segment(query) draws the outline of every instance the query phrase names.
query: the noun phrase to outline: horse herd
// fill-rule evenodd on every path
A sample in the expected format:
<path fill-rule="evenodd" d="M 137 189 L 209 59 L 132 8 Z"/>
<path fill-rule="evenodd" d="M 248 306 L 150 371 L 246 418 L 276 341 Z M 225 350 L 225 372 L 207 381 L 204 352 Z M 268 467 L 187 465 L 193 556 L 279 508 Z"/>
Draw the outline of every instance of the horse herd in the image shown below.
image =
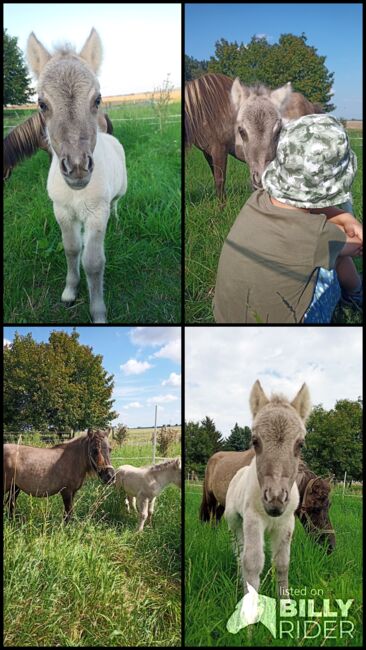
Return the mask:
<path fill-rule="evenodd" d="M 89 429 L 87 433 L 49 448 L 41 448 L 17 444 L 4 444 L 4 492 L 7 496 L 6 503 L 9 509 L 9 515 L 13 515 L 17 497 L 21 491 L 36 497 L 47 497 L 60 493 L 64 504 L 64 522 L 69 522 L 72 512 L 74 495 L 81 487 L 87 474 L 97 475 L 101 482 L 107 485 L 115 485 L 118 490 L 123 490 L 139 512 L 139 531 L 143 530 L 145 522 L 150 523 L 154 509 L 155 500 L 165 486 L 172 483 L 181 488 L 181 461 L 177 458 L 144 468 L 138 468 L 125 464 L 115 470 L 110 461 L 111 448 L 107 431 Z"/>

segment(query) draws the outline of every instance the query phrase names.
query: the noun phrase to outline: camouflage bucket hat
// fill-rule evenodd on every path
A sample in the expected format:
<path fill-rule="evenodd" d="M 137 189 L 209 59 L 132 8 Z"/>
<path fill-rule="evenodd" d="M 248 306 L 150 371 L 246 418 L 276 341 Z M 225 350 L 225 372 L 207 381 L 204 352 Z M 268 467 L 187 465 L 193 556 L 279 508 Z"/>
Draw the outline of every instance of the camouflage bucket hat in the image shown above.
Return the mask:
<path fill-rule="evenodd" d="M 318 208 L 337 205 L 352 199 L 350 190 L 357 168 L 357 159 L 350 147 L 347 134 L 341 123 L 332 116 L 320 114 L 307 115 L 287 124 L 281 130 L 275 159 L 269 164 L 262 176 L 263 187 L 270 195 L 287 204 L 304 208 Z"/>

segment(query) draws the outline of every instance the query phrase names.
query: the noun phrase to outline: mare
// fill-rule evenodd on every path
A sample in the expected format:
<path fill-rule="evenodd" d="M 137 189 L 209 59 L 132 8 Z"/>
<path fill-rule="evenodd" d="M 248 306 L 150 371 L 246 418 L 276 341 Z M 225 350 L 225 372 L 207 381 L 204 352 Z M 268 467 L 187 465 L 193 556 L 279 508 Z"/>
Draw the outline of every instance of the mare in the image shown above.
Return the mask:
<path fill-rule="evenodd" d="M 74 495 L 81 487 L 88 473 L 96 474 L 103 483 L 107 484 L 115 482 L 115 473 L 110 461 L 110 454 L 111 448 L 108 441 L 108 435 L 107 431 L 89 429 L 87 433 L 68 441 L 49 448 L 43 448 L 14 444 L 5 444 L 3 453 L 4 467 L 3 471 L 4 479 L 4 494 L 8 494 L 7 501 L 9 508 L 9 514 L 13 515 L 17 497 L 21 491 L 36 497 L 47 497 L 60 493 L 63 500 L 64 506 L 64 522 L 68 522 L 72 513 Z"/>

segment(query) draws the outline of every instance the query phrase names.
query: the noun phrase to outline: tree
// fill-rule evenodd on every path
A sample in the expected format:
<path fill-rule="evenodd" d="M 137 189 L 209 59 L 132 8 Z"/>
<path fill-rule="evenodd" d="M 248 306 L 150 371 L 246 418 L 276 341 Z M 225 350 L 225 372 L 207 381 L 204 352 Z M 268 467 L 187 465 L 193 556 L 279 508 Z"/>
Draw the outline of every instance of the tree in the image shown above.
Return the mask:
<path fill-rule="evenodd" d="M 189 471 L 192 469 L 202 474 L 209 458 L 216 452 L 222 449 L 224 442 L 221 433 L 217 430 L 213 420 L 207 416 L 200 422 L 194 422 L 190 421 L 185 424 L 185 462 Z"/>
<path fill-rule="evenodd" d="M 349 479 L 362 480 L 362 403 L 360 399 L 356 401 L 346 400 L 338 400 L 334 408 L 327 412 L 321 404 L 314 408 L 307 422 L 306 444 L 303 454 L 304 458 L 314 472 L 321 474 L 332 473 L 339 480 L 343 479 L 345 470 Z"/>
<path fill-rule="evenodd" d="M 22 52 L 18 46 L 16 37 L 10 37 L 5 28 L 3 36 L 3 60 L 4 82 L 4 87 L 3 104 L 22 104 L 30 100 L 35 91 L 31 86 L 31 79 L 24 61 Z"/>
<path fill-rule="evenodd" d="M 240 427 L 236 422 L 234 427 L 231 431 L 230 436 L 225 440 L 224 447 L 225 451 L 241 451 L 249 449 L 251 445 L 251 431 L 249 427 Z"/>
<path fill-rule="evenodd" d="M 176 441 L 177 435 L 177 431 L 174 429 L 165 425 L 163 425 L 159 430 L 157 437 L 157 448 L 159 456 L 164 457 L 168 455 L 169 447 Z"/>
<path fill-rule="evenodd" d="M 294 90 L 304 94 L 309 101 L 320 103 L 326 112 L 333 111 L 336 107 L 330 103 L 332 95 L 332 87 L 334 80 L 334 73 L 330 73 L 325 65 L 326 57 L 317 55 L 317 49 L 308 45 L 306 35 L 296 36 L 292 34 L 281 34 L 278 43 L 270 45 L 265 38 L 252 37 L 250 43 L 246 45 L 235 42 L 231 43 L 223 39 L 215 43 L 215 56 L 210 58 L 208 65 L 209 71 L 222 73 L 232 77 L 238 76 L 244 84 L 250 85 L 258 82 L 264 84 L 273 89 L 281 86 L 290 81 Z"/>
<path fill-rule="evenodd" d="M 208 61 L 200 61 L 189 56 L 185 54 L 185 81 L 189 81 L 197 78 L 207 72 L 208 68 Z"/>
<path fill-rule="evenodd" d="M 36 343 L 30 334 L 23 336 L 16 334 L 12 345 L 4 349 L 4 424 L 8 429 L 27 430 L 31 429 L 82 430 L 88 427 L 106 427 L 118 414 L 112 410 L 113 376 L 108 374 L 102 366 L 102 356 L 93 354 L 92 348 L 79 344 L 79 334 L 74 330 L 70 336 L 64 332 L 52 332 L 47 343 Z"/>

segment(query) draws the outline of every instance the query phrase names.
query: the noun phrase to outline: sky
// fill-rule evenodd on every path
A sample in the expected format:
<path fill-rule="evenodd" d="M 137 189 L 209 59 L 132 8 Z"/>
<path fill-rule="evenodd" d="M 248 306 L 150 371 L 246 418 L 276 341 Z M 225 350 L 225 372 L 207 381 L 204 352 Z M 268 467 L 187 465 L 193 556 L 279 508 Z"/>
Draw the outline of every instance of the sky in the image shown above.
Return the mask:
<path fill-rule="evenodd" d="M 80 335 L 79 342 L 92 347 L 95 354 L 103 354 L 103 366 L 109 373 L 114 375 L 113 408 L 120 414 L 112 424 L 125 423 L 129 428 L 154 426 L 155 405 L 158 404 L 157 426 L 164 424 L 181 424 L 181 332 L 179 327 L 121 327 L 104 328 L 90 327 L 76 327 L 77 331 Z M 23 336 L 30 333 L 37 342 L 48 341 L 51 331 L 61 331 L 72 332 L 73 327 L 19 327 L 4 327 L 4 344 L 8 345 L 13 339 L 16 331 Z"/>
<path fill-rule="evenodd" d="M 57 43 L 66 41 L 71 42 L 80 52 L 93 26 L 97 30 L 102 40 L 104 53 L 100 79 L 102 95 L 107 96 L 151 91 L 162 86 L 170 72 L 170 83 L 177 88 L 181 88 L 181 5 L 176 3 L 161 4 L 157 3 L 114 4 L 104 3 L 58 3 L 54 4 L 24 3 L 4 3 L 4 25 L 11 37 L 18 37 L 18 45 L 25 53 L 27 38 L 32 30 L 49 51 Z"/>
<path fill-rule="evenodd" d="M 322 404 L 325 409 L 333 408 L 337 400 L 344 399 L 356 400 L 362 393 L 362 327 L 310 327 L 306 328 L 276 327 L 269 328 L 257 327 L 185 327 L 185 420 L 201 421 L 206 416 L 213 418 L 218 429 L 226 438 L 237 421 L 240 426 L 251 426 L 252 419 L 249 408 L 249 394 L 254 383 L 258 378 L 267 396 L 274 392 L 280 392 L 293 399 L 305 381 L 308 385 L 313 405 Z"/>
<path fill-rule="evenodd" d="M 270 44 L 276 43 L 282 33 L 291 33 L 300 36 L 303 31 L 307 37 L 307 44 L 317 49 L 317 54 L 326 57 L 325 65 L 330 72 L 334 72 L 333 97 L 332 101 L 337 107 L 333 113 L 337 117 L 344 117 L 348 119 L 362 119 L 362 3 L 276 3 L 196 4 L 186 3 L 185 8 L 185 53 L 199 60 L 208 59 L 215 54 L 215 42 L 223 38 L 230 42 L 248 43 L 253 35 L 265 36 Z"/>

